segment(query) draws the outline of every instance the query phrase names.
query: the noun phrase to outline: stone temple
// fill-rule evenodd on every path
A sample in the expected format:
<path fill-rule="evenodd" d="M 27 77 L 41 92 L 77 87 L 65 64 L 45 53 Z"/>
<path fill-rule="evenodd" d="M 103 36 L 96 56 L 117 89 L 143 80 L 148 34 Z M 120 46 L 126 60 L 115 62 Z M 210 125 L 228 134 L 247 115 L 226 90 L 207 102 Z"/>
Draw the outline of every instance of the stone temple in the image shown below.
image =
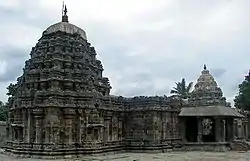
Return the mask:
<path fill-rule="evenodd" d="M 22 76 L 18 78 L 14 94 L 11 98 L 8 122 L 7 125 L 7 139 L 5 147 L 6 152 L 25 155 L 48 156 L 60 156 L 79 155 L 120 151 L 135 152 L 160 151 L 162 152 L 175 149 L 181 149 L 186 146 L 189 146 L 188 142 L 197 143 L 205 141 L 214 143 L 223 142 L 223 146 L 230 146 L 230 142 L 235 138 L 236 134 L 232 129 L 234 128 L 234 119 L 244 117 L 229 107 L 220 89 L 207 69 L 204 69 L 200 78 L 199 78 L 191 97 L 188 101 L 183 101 L 175 97 L 160 96 L 154 96 L 150 97 L 142 96 L 127 98 L 119 96 L 110 96 L 111 87 L 108 78 L 102 76 L 103 68 L 101 61 L 96 59 L 96 51 L 87 40 L 86 32 L 78 27 L 68 22 L 67 10 L 65 6 L 65 11 L 62 17 L 62 22 L 54 24 L 47 28 L 43 33 L 37 44 L 32 49 L 30 55 L 30 59 L 26 61 Z M 219 129 L 227 130 L 225 135 L 220 132 L 215 133 Z M 209 123 L 203 124 L 205 119 Z M 210 110 L 210 114 L 205 112 Z M 210 136 L 205 136 L 207 132 Z M 219 109 L 220 113 L 216 113 Z"/>

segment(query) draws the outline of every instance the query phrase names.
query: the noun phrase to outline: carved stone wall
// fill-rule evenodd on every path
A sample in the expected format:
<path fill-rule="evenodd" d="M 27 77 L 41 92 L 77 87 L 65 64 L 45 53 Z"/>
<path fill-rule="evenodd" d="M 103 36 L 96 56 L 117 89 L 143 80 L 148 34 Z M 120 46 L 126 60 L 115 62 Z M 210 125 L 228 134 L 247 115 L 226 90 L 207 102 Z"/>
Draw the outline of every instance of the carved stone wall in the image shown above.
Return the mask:
<path fill-rule="evenodd" d="M 164 149 L 164 146 L 175 147 L 173 146 L 179 138 L 177 116 L 181 105 L 179 101 L 168 97 L 137 97 L 131 98 L 117 97 L 113 97 L 109 95 L 111 87 L 108 78 L 102 76 L 103 68 L 100 60 L 97 60 L 95 50 L 87 40 L 85 35 L 79 33 L 75 25 L 63 23 L 52 25 L 53 30 L 45 31 L 37 43 L 32 49 L 30 55 L 30 59 L 25 62 L 23 73 L 17 80 L 14 96 L 11 97 L 7 132 L 8 136 L 7 141 L 6 151 L 30 155 L 60 155 L 58 156 L 85 154 L 122 150 L 135 145 L 137 149 L 141 143 L 150 148 L 156 147 Z M 68 28 L 72 28 L 72 32 L 68 32 Z"/>
<path fill-rule="evenodd" d="M 5 145 L 6 137 L 6 122 L 0 121 L 0 147 L 1 147 Z"/>
<path fill-rule="evenodd" d="M 127 148 L 129 150 L 140 150 L 144 151 L 151 150 L 158 150 L 171 149 L 179 146 L 181 140 L 180 140 L 178 120 L 178 115 L 180 108 L 172 98 L 166 97 L 146 97 L 143 96 L 139 97 L 129 98 L 125 99 L 125 105 L 126 117 L 125 128 Z"/>

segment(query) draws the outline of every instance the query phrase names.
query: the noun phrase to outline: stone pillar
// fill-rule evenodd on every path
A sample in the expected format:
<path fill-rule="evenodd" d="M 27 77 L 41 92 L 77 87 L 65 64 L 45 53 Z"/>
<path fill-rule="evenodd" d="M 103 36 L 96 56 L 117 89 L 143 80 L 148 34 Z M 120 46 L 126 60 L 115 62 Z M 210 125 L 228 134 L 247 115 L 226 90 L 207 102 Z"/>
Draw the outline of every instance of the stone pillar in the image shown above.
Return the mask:
<path fill-rule="evenodd" d="M 222 134 L 221 141 L 224 142 L 225 142 L 226 136 L 226 129 L 225 125 L 226 127 L 226 122 L 224 118 L 222 121 Z"/>
<path fill-rule="evenodd" d="M 242 131 L 243 127 L 242 124 L 242 120 L 237 119 L 235 123 L 235 127 L 237 132 L 237 138 L 242 138 Z"/>
<path fill-rule="evenodd" d="M 248 125 L 249 123 L 246 119 L 245 126 L 245 139 L 248 139 Z"/>
<path fill-rule="evenodd" d="M 221 119 L 216 117 L 215 120 L 215 140 L 216 142 L 220 142 L 221 141 L 222 127 L 221 123 Z"/>
<path fill-rule="evenodd" d="M 242 139 L 245 139 L 245 133 L 246 135 L 245 128 L 246 130 L 245 126 L 245 122 L 246 121 L 242 120 L 242 124 L 241 133 Z"/>
<path fill-rule="evenodd" d="M 233 119 L 233 138 L 234 140 L 237 139 L 238 135 L 238 124 L 237 120 Z"/>
<path fill-rule="evenodd" d="M 235 132 L 234 123 L 234 119 L 232 118 L 227 118 L 227 125 L 228 137 L 229 141 L 231 141 L 235 139 Z"/>
<path fill-rule="evenodd" d="M 199 117 L 197 117 L 198 127 L 198 133 L 197 138 L 197 142 L 202 142 L 202 119 Z"/>

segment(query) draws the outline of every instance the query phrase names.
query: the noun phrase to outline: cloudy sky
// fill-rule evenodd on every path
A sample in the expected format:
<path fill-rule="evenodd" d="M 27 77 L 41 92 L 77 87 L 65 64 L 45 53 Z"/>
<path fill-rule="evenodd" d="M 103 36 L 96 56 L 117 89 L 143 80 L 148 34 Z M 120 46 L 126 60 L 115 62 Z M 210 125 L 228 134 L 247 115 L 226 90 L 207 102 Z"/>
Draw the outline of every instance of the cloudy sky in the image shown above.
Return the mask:
<path fill-rule="evenodd" d="M 69 21 L 74 24 L 84 29 L 87 33 L 89 42 L 95 47 L 98 54 L 98 58 L 101 60 L 105 70 L 104 75 L 109 77 L 112 87 L 112 94 L 128 96 L 141 95 L 168 95 L 171 88 L 175 85 L 174 82 L 179 81 L 183 78 L 186 78 L 187 82 L 196 81 L 205 63 L 219 84 L 228 100 L 232 101 L 237 92 L 237 86 L 243 80 L 249 69 L 250 51 L 250 12 L 249 8 L 250 4 L 249 0 L 138 0 L 64 0 L 68 8 Z M 24 66 L 24 61 L 29 58 L 31 47 L 35 45 L 42 33 L 48 26 L 61 20 L 61 14 L 62 0 L 0 0 L 0 100 L 6 100 L 6 86 L 11 82 L 15 82 L 16 78 L 20 75 Z"/>

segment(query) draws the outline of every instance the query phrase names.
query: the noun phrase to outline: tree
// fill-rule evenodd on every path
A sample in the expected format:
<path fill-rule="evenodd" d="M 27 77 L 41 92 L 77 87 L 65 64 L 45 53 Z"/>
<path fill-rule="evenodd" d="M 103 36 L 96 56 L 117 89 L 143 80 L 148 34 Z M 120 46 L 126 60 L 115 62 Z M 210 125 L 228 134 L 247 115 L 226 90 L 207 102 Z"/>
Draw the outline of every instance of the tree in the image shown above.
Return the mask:
<path fill-rule="evenodd" d="M 0 121 L 6 121 L 7 119 L 8 108 L 7 107 L 1 100 L 0 103 Z"/>
<path fill-rule="evenodd" d="M 0 103 L 0 121 L 6 121 L 8 117 L 8 110 L 12 105 L 14 96 L 17 90 L 17 84 L 13 84 L 11 82 L 7 88 L 7 93 L 6 93 L 9 97 L 7 102 L 4 104 L 1 100 Z"/>
<path fill-rule="evenodd" d="M 239 87 L 239 92 L 237 96 L 236 96 L 234 100 L 235 104 L 235 108 L 236 107 L 243 110 L 250 111 L 250 70 L 247 76 L 246 75 L 244 80 L 240 85 L 239 83 L 238 89 Z"/>
<path fill-rule="evenodd" d="M 175 85 L 176 83 L 176 87 L 172 88 L 174 89 L 170 91 L 171 94 L 175 94 L 177 96 L 182 97 L 180 98 L 185 99 L 189 97 L 191 93 L 191 90 L 193 86 L 193 82 L 190 82 L 186 87 L 186 82 L 184 78 L 183 78 L 181 82 L 176 82 Z"/>
<path fill-rule="evenodd" d="M 6 106 L 10 108 L 12 105 L 14 98 L 15 95 L 17 91 L 17 84 L 13 84 L 11 82 L 7 88 L 7 93 L 5 94 L 9 96 L 8 101 L 7 100 Z"/>

